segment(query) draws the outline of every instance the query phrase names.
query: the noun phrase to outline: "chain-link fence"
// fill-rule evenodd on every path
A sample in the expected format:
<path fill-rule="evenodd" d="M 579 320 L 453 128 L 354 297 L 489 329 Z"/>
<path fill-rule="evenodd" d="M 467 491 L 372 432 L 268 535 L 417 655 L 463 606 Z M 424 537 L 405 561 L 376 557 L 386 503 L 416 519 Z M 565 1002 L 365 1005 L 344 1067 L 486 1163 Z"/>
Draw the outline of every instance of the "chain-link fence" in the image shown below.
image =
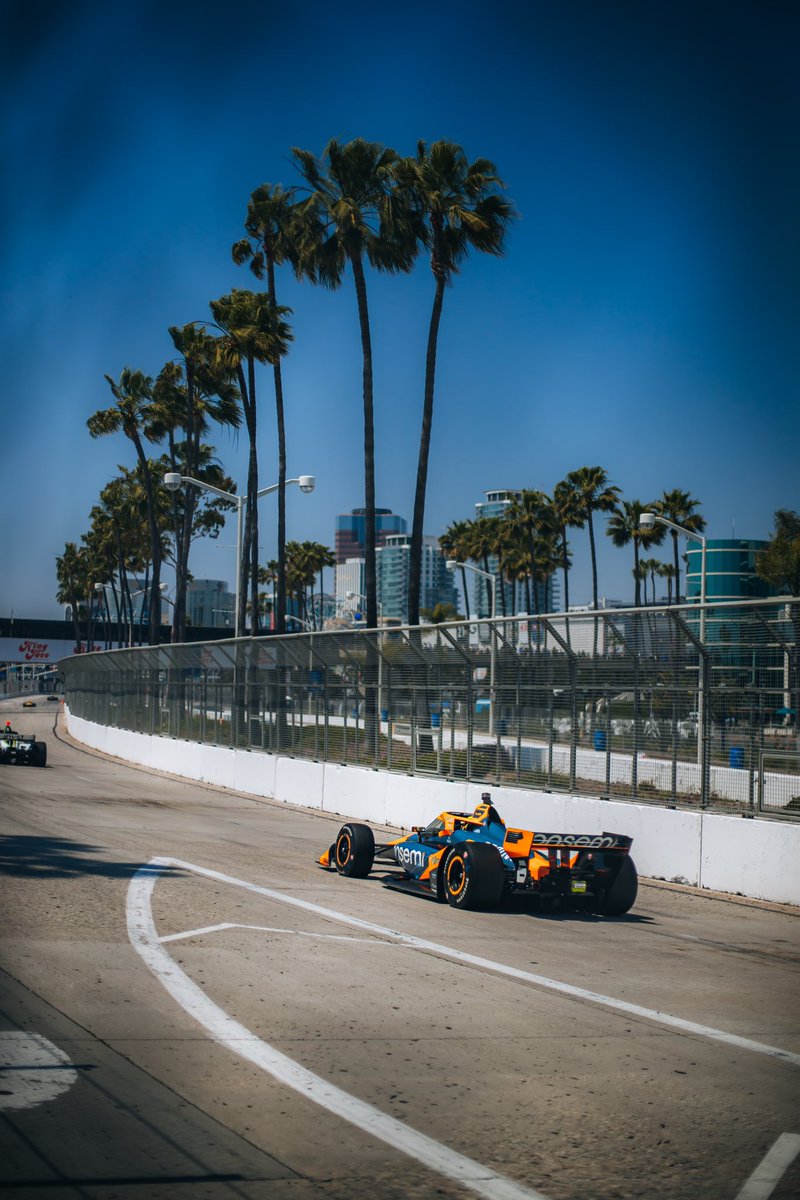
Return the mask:
<path fill-rule="evenodd" d="M 800 818 L 800 740 L 796 721 L 800 704 L 800 600 L 716 605 L 691 605 L 474 621 L 416 628 L 334 631 L 111 651 L 63 661 L 67 703 L 75 715 L 103 724 L 210 744 L 409 773 L 738 813 Z"/>

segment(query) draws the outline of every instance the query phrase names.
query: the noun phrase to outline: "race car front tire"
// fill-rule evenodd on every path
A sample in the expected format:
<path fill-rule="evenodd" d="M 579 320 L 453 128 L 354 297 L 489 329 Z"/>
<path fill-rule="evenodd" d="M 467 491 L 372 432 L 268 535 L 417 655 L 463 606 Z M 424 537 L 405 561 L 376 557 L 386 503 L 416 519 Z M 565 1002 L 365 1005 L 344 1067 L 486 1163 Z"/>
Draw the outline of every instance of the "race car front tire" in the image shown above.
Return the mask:
<path fill-rule="evenodd" d="M 375 846 L 374 835 L 370 827 L 362 824 L 351 823 L 341 827 L 334 848 L 334 862 L 337 870 L 340 874 L 353 878 L 364 878 L 369 874 L 373 866 Z"/>
<path fill-rule="evenodd" d="M 605 891 L 600 904 L 600 912 L 607 916 L 618 916 L 627 913 L 632 907 L 636 899 L 638 888 L 638 874 L 633 860 L 626 854 L 622 859 L 618 870 L 611 884 Z"/>
<path fill-rule="evenodd" d="M 451 906 L 461 909 L 474 909 L 495 907 L 501 900 L 505 886 L 505 871 L 497 849 L 488 843 L 476 842 L 464 842 L 456 847 L 447 858 L 443 872 L 443 888 L 445 897 Z"/>

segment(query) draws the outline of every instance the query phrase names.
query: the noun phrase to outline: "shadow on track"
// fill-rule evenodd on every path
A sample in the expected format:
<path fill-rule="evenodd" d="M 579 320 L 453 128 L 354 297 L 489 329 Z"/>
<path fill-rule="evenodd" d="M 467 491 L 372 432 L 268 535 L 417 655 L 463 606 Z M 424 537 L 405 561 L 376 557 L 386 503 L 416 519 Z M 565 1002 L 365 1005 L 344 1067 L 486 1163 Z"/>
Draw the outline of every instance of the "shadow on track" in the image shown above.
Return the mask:
<path fill-rule="evenodd" d="M 103 847 L 82 843 L 67 839 L 31 836 L 0 836 L 0 875 L 20 877 L 65 878 L 93 875 L 111 878 L 130 878 L 144 866 L 142 862 L 113 862 L 97 856 L 103 853 Z M 183 874 L 173 868 L 159 868 L 159 874 Z"/>

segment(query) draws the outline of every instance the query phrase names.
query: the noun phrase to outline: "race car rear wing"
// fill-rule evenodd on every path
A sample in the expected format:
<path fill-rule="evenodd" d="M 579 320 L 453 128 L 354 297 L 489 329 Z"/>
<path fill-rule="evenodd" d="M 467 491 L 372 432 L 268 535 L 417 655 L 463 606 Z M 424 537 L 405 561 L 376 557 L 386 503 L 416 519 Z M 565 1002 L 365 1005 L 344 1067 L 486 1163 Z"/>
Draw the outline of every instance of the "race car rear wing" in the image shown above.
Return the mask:
<path fill-rule="evenodd" d="M 515 853 L 529 853 L 530 849 L 548 850 L 552 849 L 617 851 L 624 853 L 629 852 L 633 840 L 630 836 L 607 832 L 600 834 L 578 834 L 558 832 L 532 832 L 519 829 L 508 828 L 505 835 L 504 847 Z"/>

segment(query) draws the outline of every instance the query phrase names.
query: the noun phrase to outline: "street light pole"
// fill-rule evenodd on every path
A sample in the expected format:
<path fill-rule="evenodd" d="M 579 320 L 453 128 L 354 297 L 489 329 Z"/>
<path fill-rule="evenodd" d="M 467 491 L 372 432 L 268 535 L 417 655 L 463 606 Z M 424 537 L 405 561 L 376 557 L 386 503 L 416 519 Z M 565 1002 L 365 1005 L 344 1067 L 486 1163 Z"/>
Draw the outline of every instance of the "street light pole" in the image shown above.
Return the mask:
<path fill-rule="evenodd" d="M 205 482 L 174 472 L 166 472 L 163 478 L 164 486 L 171 491 L 177 491 L 182 485 L 187 484 L 212 493 L 236 505 L 237 512 L 236 561 L 235 602 L 235 638 L 240 636 L 239 602 L 241 589 L 242 529 L 242 514 L 247 498 L 246 494 L 231 493 Z M 302 493 L 313 493 L 315 486 L 315 477 L 311 475 L 304 475 L 285 480 L 285 486 L 297 483 Z M 257 500 L 280 489 L 280 482 L 259 490 L 256 494 Z"/>
<path fill-rule="evenodd" d="M 133 627 L 134 623 L 133 602 L 134 597 L 147 594 L 149 589 L 145 588 L 136 590 L 129 594 L 130 606 L 130 614 L 128 638 L 128 644 L 129 648 L 133 646 Z M 160 591 L 163 592 L 167 585 L 166 584 L 160 585 Z M 142 625 L 140 610 L 140 616 L 139 625 Z"/>
<path fill-rule="evenodd" d="M 700 642 L 705 651 L 707 560 L 707 539 L 699 533 L 688 529 L 656 513 L 646 512 L 640 514 L 640 529 L 651 530 L 656 522 L 690 539 L 701 543 L 700 599 Z M 705 686 L 705 678 L 701 661 L 698 665 L 698 717 L 697 762 L 702 768 L 703 758 L 702 735 L 704 727 L 704 714 L 706 705 Z"/>
<path fill-rule="evenodd" d="M 301 626 L 304 631 L 313 631 L 313 626 L 307 621 L 291 613 L 287 612 L 285 614 L 285 619 L 294 621 Z"/>
<path fill-rule="evenodd" d="M 494 732 L 496 652 L 496 624 L 497 610 L 496 577 L 489 572 L 462 561 L 450 559 L 445 564 L 448 569 L 464 568 L 488 580 L 491 585 L 491 622 L 490 661 L 490 689 L 489 736 L 493 737 Z"/>

